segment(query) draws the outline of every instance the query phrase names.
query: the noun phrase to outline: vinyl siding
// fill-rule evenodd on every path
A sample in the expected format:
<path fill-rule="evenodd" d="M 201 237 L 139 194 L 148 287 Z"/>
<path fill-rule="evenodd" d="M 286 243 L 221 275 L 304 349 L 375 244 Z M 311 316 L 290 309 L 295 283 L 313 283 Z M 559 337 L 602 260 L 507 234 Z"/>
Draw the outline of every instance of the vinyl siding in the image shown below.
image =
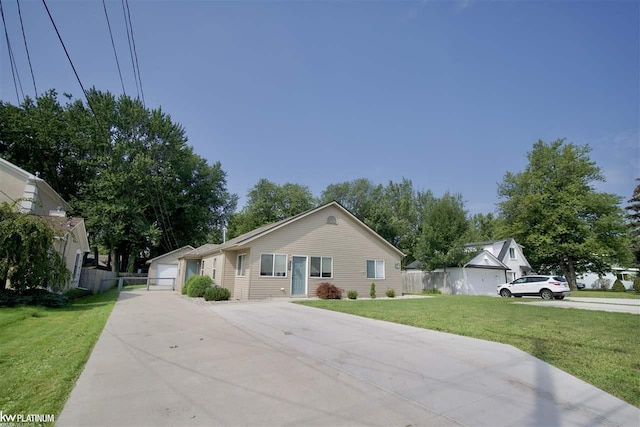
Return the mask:
<path fill-rule="evenodd" d="M 368 297 L 371 283 L 375 281 L 377 296 L 383 296 L 388 288 L 394 289 L 397 296 L 402 294 L 400 262 L 401 258 L 399 254 L 383 242 L 369 230 L 333 205 L 288 224 L 281 228 L 251 242 L 251 251 L 248 257 L 249 270 L 247 274 L 251 281 L 249 298 L 260 299 L 291 295 L 291 277 L 290 262 L 292 255 L 312 257 L 333 257 L 333 278 L 309 278 L 309 258 L 307 258 L 307 296 L 315 296 L 315 290 L 320 283 L 329 282 L 345 290 L 355 289 L 360 296 Z M 260 255 L 264 253 L 288 254 L 288 267 L 286 277 L 260 277 Z M 385 279 L 366 279 L 366 261 L 370 259 L 381 259 L 385 261 Z M 331 215 L 336 218 L 338 224 L 327 224 L 327 218 Z"/>
<path fill-rule="evenodd" d="M 25 180 L 23 177 L 19 177 L 7 170 L 0 168 L 0 182 L 2 183 L 0 195 L 0 203 L 5 202 L 11 204 L 24 196 Z"/>
<path fill-rule="evenodd" d="M 250 261 L 251 252 L 248 248 L 244 250 L 236 251 L 225 251 L 224 284 L 232 293 L 234 299 L 245 300 L 250 298 L 250 294 L 249 283 L 251 270 Z M 243 277 L 236 276 L 237 256 L 242 253 L 246 253 L 245 264 L 245 276 Z M 226 283 L 232 283 L 232 286 L 227 286 Z"/>

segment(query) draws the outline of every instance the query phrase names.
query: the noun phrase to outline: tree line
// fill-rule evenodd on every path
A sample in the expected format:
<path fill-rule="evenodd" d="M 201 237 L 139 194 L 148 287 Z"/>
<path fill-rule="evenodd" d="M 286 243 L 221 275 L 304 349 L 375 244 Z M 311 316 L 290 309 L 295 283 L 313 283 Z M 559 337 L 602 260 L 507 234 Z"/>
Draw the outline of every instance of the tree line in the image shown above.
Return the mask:
<path fill-rule="evenodd" d="M 200 245 L 220 238 L 223 225 L 236 207 L 237 197 L 227 191 L 226 175 L 219 162 L 210 164 L 188 145 L 185 130 L 159 108 L 149 109 L 139 100 L 91 89 L 87 93 L 87 104 L 65 94 L 66 102 L 60 103 L 56 92 L 52 90 L 33 100 L 28 98 L 19 106 L 0 101 L 0 156 L 47 181 L 73 208 L 72 215 L 84 217 L 92 245 L 99 246 L 110 255 L 114 271 L 126 271 L 139 253 L 151 258 L 189 244 Z"/>
<path fill-rule="evenodd" d="M 266 224 L 284 219 L 333 200 L 337 201 L 384 238 L 407 254 L 403 264 L 419 259 L 427 269 L 462 265 L 471 257 L 465 243 L 512 238 L 525 247 L 525 254 L 538 272 L 562 272 L 574 285 L 576 275 L 584 271 L 605 272 L 612 264 L 627 265 L 639 261 L 640 233 L 640 185 L 629 201 L 626 215 L 619 196 L 596 191 L 592 183 L 604 180 L 601 170 L 589 157 L 590 149 L 561 139 L 551 142 L 537 141 L 527 155 L 529 162 L 524 171 L 507 173 L 497 189 L 499 200 L 495 213 L 469 215 L 461 193 L 446 193 L 437 197 L 429 190 L 416 189 L 409 179 L 381 184 L 365 178 L 329 184 L 319 196 L 314 196 L 308 187 L 294 183 L 278 184 L 262 178 L 248 193 L 246 206 L 236 212 L 237 196 L 227 190 L 226 175 L 219 162 L 210 164 L 188 145 L 184 129 L 159 108 L 149 109 L 138 100 L 92 89 L 87 94 L 88 104 L 65 95 L 67 103 L 61 104 L 55 91 L 50 91 L 34 100 L 27 99 L 19 107 L 0 101 L 0 156 L 31 172 L 37 172 L 75 208 L 72 214 L 85 217 L 92 243 L 113 255 L 114 270 L 125 270 L 137 254 L 153 257 L 189 244 L 196 245 L 222 242 L 222 230 L 226 227 L 231 238 Z"/>

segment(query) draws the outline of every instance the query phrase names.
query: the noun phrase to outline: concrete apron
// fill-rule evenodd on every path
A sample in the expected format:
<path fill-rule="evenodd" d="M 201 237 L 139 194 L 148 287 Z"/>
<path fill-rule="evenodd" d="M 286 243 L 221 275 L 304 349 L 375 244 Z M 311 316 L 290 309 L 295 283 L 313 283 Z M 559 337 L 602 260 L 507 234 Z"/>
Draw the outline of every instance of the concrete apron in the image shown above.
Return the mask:
<path fill-rule="evenodd" d="M 351 376 L 464 425 L 477 426 L 550 426 L 579 425 L 640 426 L 640 410 L 603 391 L 511 346 L 480 340 L 282 302 L 274 302 L 255 305 L 213 305 L 209 309 L 245 331 L 266 342 L 272 342 L 304 354 Z M 430 424 L 421 419 L 411 419 L 411 426 Z"/>
<path fill-rule="evenodd" d="M 270 426 L 293 425 L 546 425 L 638 425 L 640 410 L 526 354 L 508 346 L 300 306 L 286 302 L 248 304 L 198 305 L 170 292 L 123 292 L 58 422 L 57 426 L 128 425 L 219 425 L 224 426 L 249 425 Z"/>
<path fill-rule="evenodd" d="M 171 292 L 147 292 L 143 290 L 122 293 L 79 379 L 56 424 L 62 426 L 327 426 L 350 425 L 358 426 L 425 425 L 458 425 L 454 421 L 407 400 L 399 395 L 347 374 L 314 358 L 233 325 L 204 306 L 190 302 Z"/>

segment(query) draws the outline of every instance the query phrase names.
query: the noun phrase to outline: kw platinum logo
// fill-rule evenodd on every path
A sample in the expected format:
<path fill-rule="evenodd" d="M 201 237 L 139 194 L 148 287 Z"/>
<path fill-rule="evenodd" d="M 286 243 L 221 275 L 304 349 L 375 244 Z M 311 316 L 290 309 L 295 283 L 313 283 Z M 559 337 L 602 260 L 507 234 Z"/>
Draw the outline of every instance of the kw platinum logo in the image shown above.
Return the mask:
<path fill-rule="evenodd" d="M 55 423 L 55 414 L 7 414 L 0 410 L 0 427 L 5 426 L 16 426 L 23 423 Z"/>

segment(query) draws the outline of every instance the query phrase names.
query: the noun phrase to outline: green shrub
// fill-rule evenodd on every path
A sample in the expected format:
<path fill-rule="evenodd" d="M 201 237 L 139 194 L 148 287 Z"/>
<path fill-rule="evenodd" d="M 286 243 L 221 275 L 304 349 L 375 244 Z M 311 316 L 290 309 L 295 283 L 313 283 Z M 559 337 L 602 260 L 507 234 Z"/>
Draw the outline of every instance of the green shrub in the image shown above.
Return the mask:
<path fill-rule="evenodd" d="M 436 288 L 432 289 L 427 289 L 423 290 L 422 294 L 428 294 L 426 295 L 432 294 L 439 295 L 443 293 L 438 289 L 434 289 Z"/>
<path fill-rule="evenodd" d="M 203 276 L 193 276 L 193 280 L 189 283 L 188 284 L 187 295 L 190 297 L 203 297 L 206 290 L 210 288 L 214 283 L 211 277 L 205 275 Z"/>
<path fill-rule="evenodd" d="M 395 290 L 391 288 L 388 288 L 386 291 L 386 296 L 390 298 L 394 298 L 395 296 Z"/>
<path fill-rule="evenodd" d="M 21 291 L 16 291 L 11 289 L 7 289 L 0 291 L 0 306 L 10 307 L 26 305 L 41 306 L 53 308 L 58 308 L 67 306 L 70 301 L 68 297 L 64 295 L 51 292 L 41 288 L 31 288 Z"/>
<path fill-rule="evenodd" d="M 11 289 L 5 289 L 0 291 L 0 307 L 10 307 L 26 305 L 30 303 L 32 297 L 24 296 L 17 292 Z"/>
<path fill-rule="evenodd" d="M 640 293 L 640 276 L 636 276 L 634 279 L 633 284 L 633 289 L 636 291 L 634 292 Z"/>
<path fill-rule="evenodd" d="M 197 276 L 191 276 L 183 285 L 181 291 L 182 295 L 188 295 L 188 292 L 189 286 L 193 281 L 193 279 Z"/>
<path fill-rule="evenodd" d="M 626 288 L 625 286 L 620 279 L 616 279 L 611 289 L 612 291 L 617 292 L 626 292 Z"/>
<path fill-rule="evenodd" d="M 357 299 L 358 294 L 356 290 L 349 290 L 347 293 L 348 298 L 353 300 Z"/>
<path fill-rule="evenodd" d="M 334 285 L 327 282 L 319 284 L 316 290 L 316 294 L 319 298 L 324 299 L 341 299 L 343 294 L 344 290 Z"/>
<path fill-rule="evenodd" d="M 370 297 L 373 299 L 377 298 L 376 297 L 376 291 L 375 284 L 373 281 L 370 288 Z"/>
<path fill-rule="evenodd" d="M 73 288 L 68 290 L 62 295 L 64 295 L 71 300 L 75 300 L 76 299 L 85 297 L 90 295 L 91 293 L 87 290 L 75 288 Z"/>
<path fill-rule="evenodd" d="M 205 301 L 216 301 L 229 300 L 230 296 L 230 292 L 227 288 L 215 286 L 206 289 L 204 293 L 204 297 Z"/>

